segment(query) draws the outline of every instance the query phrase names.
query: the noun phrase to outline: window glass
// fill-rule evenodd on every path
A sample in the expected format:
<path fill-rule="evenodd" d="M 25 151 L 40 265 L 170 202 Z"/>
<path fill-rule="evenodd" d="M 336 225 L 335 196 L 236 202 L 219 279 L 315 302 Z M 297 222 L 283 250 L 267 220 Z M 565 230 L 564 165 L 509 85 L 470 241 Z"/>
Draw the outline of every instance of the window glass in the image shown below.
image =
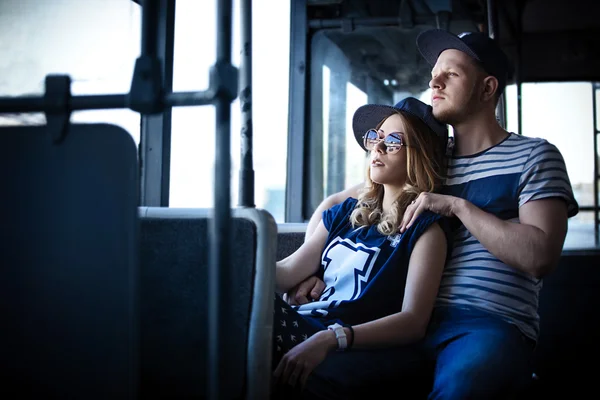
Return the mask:
<path fill-rule="evenodd" d="M 267 209 L 279 223 L 284 221 L 286 168 L 289 65 L 289 1 L 270 2 L 266 0 L 254 0 L 253 10 L 269 8 L 270 14 L 253 11 L 252 47 L 253 165 L 255 176 L 255 203 L 257 207 Z M 170 207 L 213 207 L 214 168 L 219 168 L 214 163 L 216 128 L 214 106 L 174 108 L 172 118 L 171 178 L 170 189 Z M 191 0 L 179 0 L 176 4 L 176 23 L 174 55 L 174 91 L 206 90 L 209 85 L 209 70 L 216 60 L 216 3 Z M 235 207 L 238 203 L 240 160 L 241 109 L 237 98 L 231 105 L 231 160 L 232 164 L 231 185 L 231 204 Z M 233 46 L 232 59 L 235 66 L 239 68 L 240 42 L 240 0 L 234 0 Z"/>
<path fill-rule="evenodd" d="M 324 193 L 328 195 L 364 181 L 365 173 L 365 153 L 355 140 L 352 128 L 352 118 L 357 108 L 367 103 L 367 94 L 348 81 L 344 83 L 341 91 L 337 81 L 332 83 L 331 70 L 323 64 L 323 79 L 322 83 L 323 93 L 322 106 L 323 130 L 323 173 Z M 330 97 L 337 98 L 336 102 L 331 102 Z"/>
<path fill-rule="evenodd" d="M 346 94 L 346 123 L 345 142 L 346 152 L 344 184 L 345 187 L 353 186 L 364 181 L 366 173 L 365 152 L 356 141 L 352 127 L 352 119 L 355 112 L 359 107 L 367 104 L 367 94 L 351 83 L 347 83 Z"/>
<path fill-rule="evenodd" d="M 68 74 L 72 81 L 71 92 L 75 95 L 108 94 L 123 94 L 129 91 L 135 61 L 140 53 L 141 7 L 130 0 L 58 0 L 50 1 L 28 0 L 2 0 L 0 6 L 0 51 L 4 55 L 0 60 L 0 96 L 40 95 L 44 94 L 44 81 L 47 74 Z M 140 134 L 140 115 L 128 109 L 118 110 L 98 110 L 73 112 L 71 122 L 100 122 L 111 123 L 122 127 L 130 133 L 138 145 Z M 44 124 L 46 119 L 42 113 L 25 113 L 13 115 L 0 115 L 0 124 Z"/>
<path fill-rule="evenodd" d="M 593 91 L 591 82 L 569 82 L 567 83 L 530 83 L 522 84 L 522 132 L 524 136 L 544 138 L 557 147 L 561 152 L 564 159 L 575 196 L 580 206 L 593 206 L 595 193 L 593 184 L 594 160 L 598 153 L 593 144 L 594 136 L 592 95 Z M 582 211 L 577 215 L 569 220 L 569 228 L 565 248 L 577 248 L 594 246 L 594 215 L 592 211 Z M 507 121 L 507 130 L 518 133 L 517 91 L 516 85 L 508 85 L 506 91 Z"/>

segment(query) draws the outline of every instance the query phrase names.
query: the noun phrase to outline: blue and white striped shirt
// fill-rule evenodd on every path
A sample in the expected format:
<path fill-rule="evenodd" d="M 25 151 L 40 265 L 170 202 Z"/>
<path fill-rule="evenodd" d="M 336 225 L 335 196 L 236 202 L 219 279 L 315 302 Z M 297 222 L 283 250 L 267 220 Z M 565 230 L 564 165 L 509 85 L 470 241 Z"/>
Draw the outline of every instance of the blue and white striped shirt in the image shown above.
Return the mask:
<path fill-rule="evenodd" d="M 569 217 L 576 215 L 579 209 L 575 199 L 562 155 L 556 147 L 544 139 L 525 137 L 512 133 L 504 141 L 486 151 L 466 157 L 454 157 L 450 159 L 443 193 L 466 199 L 483 210 L 505 220 L 519 223 L 518 208 L 530 201 L 548 198 L 563 198 L 567 204 Z M 538 298 L 543 281 L 507 265 L 492 255 L 464 226 L 460 224 L 454 232 L 453 252 L 444 272 L 436 306 L 450 305 L 469 306 L 489 311 L 514 324 L 528 337 L 537 340 L 539 332 Z"/>

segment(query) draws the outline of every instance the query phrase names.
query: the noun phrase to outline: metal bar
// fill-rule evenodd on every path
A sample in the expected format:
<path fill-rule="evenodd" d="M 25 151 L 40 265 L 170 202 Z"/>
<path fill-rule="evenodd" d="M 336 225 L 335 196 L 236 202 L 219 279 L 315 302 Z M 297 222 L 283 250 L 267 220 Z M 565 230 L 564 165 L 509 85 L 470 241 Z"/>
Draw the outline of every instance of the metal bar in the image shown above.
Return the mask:
<path fill-rule="evenodd" d="M 487 4 L 488 36 L 493 39 L 497 40 L 498 25 L 498 18 L 496 4 L 496 0 L 487 0 Z M 505 91 L 500 96 L 496 109 L 496 115 L 499 122 L 502 128 L 506 129 L 506 114 Z"/>
<path fill-rule="evenodd" d="M 210 88 L 204 91 L 186 92 L 181 92 L 169 93 L 165 94 L 164 99 L 165 104 L 172 107 L 183 106 L 198 106 L 209 105 L 213 104 L 216 97 L 216 92 Z"/>
<path fill-rule="evenodd" d="M 231 64 L 231 54 L 232 50 L 231 35 L 232 23 L 231 18 L 232 4 L 231 0 L 218 0 L 217 19 L 217 49 L 216 47 L 217 58 L 216 63 L 223 62 L 221 63 Z"/>
<path fill-rule="evenodd" d="M 106 109 L 112 109 L 127 108 L 127 95 L 123 94 L 115 94 L 113 95 L 99 95 L 71 96 L 69 103 L 69 110 Z M 22 97 L 4 97 L 0 98 L 0 113 L 45 112 L 47 108 L 44 96 L 24 96 Z"/>
<path fill-rule="evenodd" d="M 328 139 L 327 169 L 328 173 L 326 178 L 327 188 L 325 195 L 328 196 L 341 191 L 345 189 L 345 181 L 338 178 L 346 176 L 346 120 L 345 116 L 346 110 L 346 95 L 347 97 L 346 83 L 349 77 L 339 71 L 332 70 L 330 74 L 329 91 L 329 106 Z"/>
<path fill-rule="evenodd" d="M 141 136 L 139 150 L 140 154 L 141 198 L 141 206 L 147 206 L 168 207 L 169 203 L 170 179 L 171 137 L 172 109 L 168 104 L 160 114 L 141 115 Z M 157 48 L 152 51 L 160 61 L 163 79 L 162 86 L 164 91 L 172 92 L 175 7 L 175 2 L 171 0 L 159 0 L 155 6 L 159 16 L 155 30 L 158 40 L 154 41 Z"/>
<path fill-rule="evenodd" d="M 328 19 L 311 19 L 308 23 L 308 27 L 311 29 L 329 29 L 340 28 L 344 25 L 350 24 L 353 27 L 396 26 L 402 27 L 402 19 L 398 17 L 374 17 L 370 18 L 350 18 Z M 438 21 L 435 15 L 431 16 L 413 15 L 413 21 L 411 21 L 410 25 L 425 25 L 436 26 Z"/>
<path fill-rule="evenodd" d="M 598 136 L 600 132 L 598 129 L 597 102 L 596 98 L 599 88 L 598 83 L 592 83 L 592 97 L 593 119 L 593 132 L 594 166 L 594 177 L 593 181 L 594 193 L 594 223 L 595 241 L 596 245 L 600 245 L 600 220 L 599 209 L 600 205 L 599 192 L 599 185 L 598 181 L 600 176 L 598 161 L 599 154 L 598 153 Z"/>
<path fill-rule="evenodd" d="M 495 0 L 487 0 L 486 6 L 487 16 L 487 20 L 488 36 L 494 39 L 496 37 L 496 33 L 498 25 L 497 15 L 496 4 Z"/>
<path fill-rule="evenodd" d="M 209 399 L 218 399 L 223 397 L 226 392 L 226 381 L 228 366 L 224 364 L 225 357 L 221 357 L 228 352 L 226 336 L 234 333 L 229 328 L 233 306 L 228 293 L 235 288 L 229 288 L 232 272 L 228 250 L 229 246 L 231 213 L 230 202 L 230 176 L 231 168 L 230 153 L 231 131 L 230 123 L 231 113 L 231 101 L 227 93 L 223 90 L 217 90 L 217 97 L 215 103 L 216 127 L 214 182 L 214 216 L 211 220 L 211 243 L 208 296 L 208 395 Z M 215 68 L 231 67 L 232 29 L 232 0 L 217 0 L 217 58 Z M 218 76 L 217 86 L 223 85 L 222 76 Z M 212 81 L 211 86 L 216 83 Z"/>
<path fill-rule="evenodd" d="M 155 56 L 157 53 L 158 36 L 156 27 L 158 26 L 159 20 L 159 6 L 158 4 L 159 0 L 142 0 L 142 21 L 141 44 L 141 56 Z"/>
<path fill-rule="evenodd" d="M 118 109 L 130 108 L 129 106 L 126 94 L 110 94 L 108 95 L 89 95 L 71 96 L 69 104 L 69 111 L 85 110 Z M 22 97 L 0 97 L 0 113 L 14 113 L 45 112 L 47 109 L 44 96 L 24 96 Z M 169 107 L 182 106 L 200 106 L 213 104 L 217 95 L 214 90 L 209 89 L 205 91 L 165 93 L 164 98 L 164 104 Z"/>
<path fill-rule="evenodd" d="M 522 31 L 522 18 L 524 7 L 524 2 L 520 0 L 517 0 L 517 4 L 516 39 L 517 44 L 516 59 L 517 57 L 515 70 L 516 72 L 517 100 L 517 108 L 518 134 L 523 135 L 522 118 L 522 53 L 521 39 Z"/>
<path fill-rule="evenodd" d="M 303 204 L 305 200 L 304 191 L 304 179 L 300 178 L 305 176 L 305 152 L 306 128 L 306 97 L 307 75 L 307 17 L 306 0 L 291 1 L 290 42 L 290 65 L 288 135 L 286 191 L 285 222 L 304 222 Z"/>
<path fill-rule="evenodd" d="M 241 111 L 241 166 L 239 178 L 239 205 L 243 207 L 254 207 L 254 181 L 253 158 L 253 131 L 252 108 L 252 0 L 241 0 L 241 22 L 242 46 L 239 77 L 240 89 L 239 95 Z"/>

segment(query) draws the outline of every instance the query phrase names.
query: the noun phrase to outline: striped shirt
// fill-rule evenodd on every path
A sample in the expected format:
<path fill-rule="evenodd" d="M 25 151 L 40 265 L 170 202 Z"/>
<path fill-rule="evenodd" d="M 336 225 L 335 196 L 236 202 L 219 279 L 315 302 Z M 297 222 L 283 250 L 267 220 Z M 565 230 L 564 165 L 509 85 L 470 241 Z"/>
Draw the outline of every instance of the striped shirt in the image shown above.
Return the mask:
<path fill-rule="evenodd" d="M 519 223 L 518 213 L 519 207 L 530 201 L 548 198 L 563 198 L 567 203 L 569 217 L 576 215 L 579 209 L 575 199 L 562 155 L 556 147 L 544 139 L 525 137 L 511 133 L 504 141 L 480 153 L 464 157 L 454 157 L 450 159 L 443 193 L 466 199 L 483 210 L 493 214 L 503 220 Z M 538 297 L 543 281 L 507 265 L 492 255 L 461 223 L 453 232 L 454 241 L 452 253 L 444 271 L 436 306 L 450 305 L 469 306 L 489 311 L 514 324 L 528 337 L 537 340 L 539 332 Z"/>

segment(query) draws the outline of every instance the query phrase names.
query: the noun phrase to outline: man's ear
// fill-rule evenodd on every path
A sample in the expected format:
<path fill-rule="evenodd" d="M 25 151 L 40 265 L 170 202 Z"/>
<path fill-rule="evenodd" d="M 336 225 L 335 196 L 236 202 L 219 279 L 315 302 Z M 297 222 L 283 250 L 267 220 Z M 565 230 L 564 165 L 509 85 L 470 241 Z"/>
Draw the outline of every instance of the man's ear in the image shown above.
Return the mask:
<path fill-rule="evenodd" d="M 482 100 L 487 101 L 491 100 L 495 100 L 495 94 L 498 89 L 498 79 L 493 76 L 488 76 L 484 78 L 482 88 Z"/>

